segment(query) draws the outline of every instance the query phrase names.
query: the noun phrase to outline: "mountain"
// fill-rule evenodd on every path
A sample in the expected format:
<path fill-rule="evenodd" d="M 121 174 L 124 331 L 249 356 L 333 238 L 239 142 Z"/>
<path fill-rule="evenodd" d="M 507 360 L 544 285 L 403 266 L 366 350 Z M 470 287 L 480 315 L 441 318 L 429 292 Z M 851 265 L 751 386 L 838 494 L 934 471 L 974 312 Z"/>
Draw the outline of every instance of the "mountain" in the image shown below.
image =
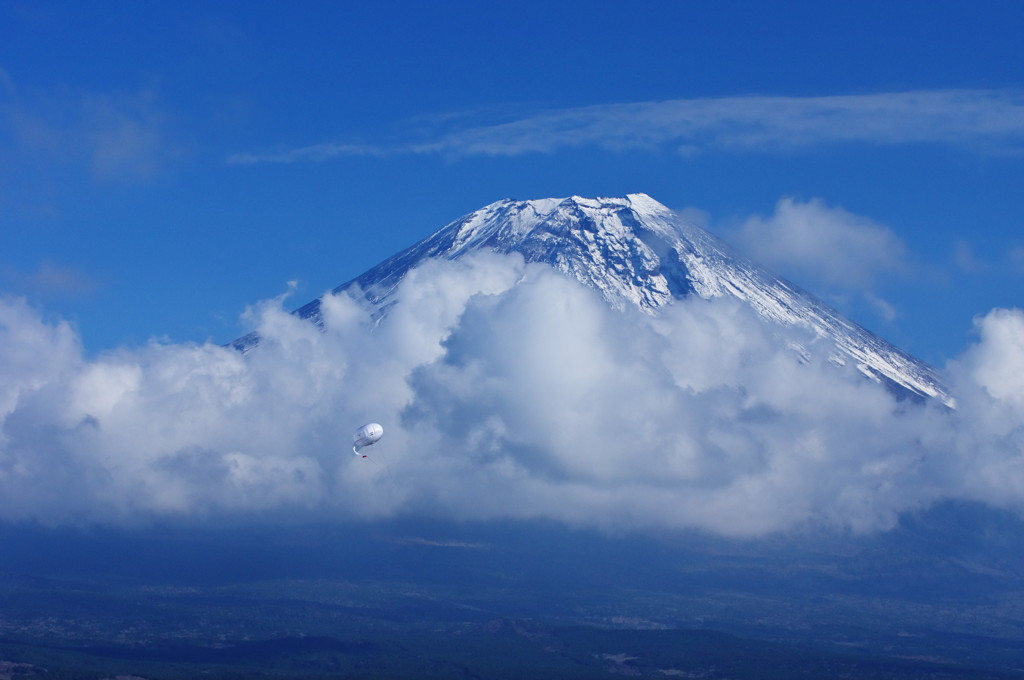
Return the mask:
<path fill-rule="evenodd" d="M 468 253 L 484 249 L 502 253 L 520 253 L 527 262 L 545 263 L 599 292 L 610 305 L 619 309 L 632 304 L 651 314 L 678 299 L 693 295 L 708 299 L 730 296 L 749 304 L 766 322 L 809 329 L 816 336 L 831 339 L 837 346 L 836 363 L 854 362 L 862 373 L 906 396 L 938 399 L 950 406 L 952 402 L 934 369 L 853 322 L 816 297 L 736 253 L 717 237 L 684 219 L 645 194 L 631 194 L 624 198 L 581 198 L 498 201 L 454 221 L 423 240 L 331 291 L 336 294 L 357 286 L 368 301 L 385 313 L 400 282 L 410 270 L 429 258 L 458 259 Z M 320 302 L 318 298 L 293 313 L 318 323 L 320 319 Z M 231 343 L 245 351 L 259 342 L 253 334 Z"/>

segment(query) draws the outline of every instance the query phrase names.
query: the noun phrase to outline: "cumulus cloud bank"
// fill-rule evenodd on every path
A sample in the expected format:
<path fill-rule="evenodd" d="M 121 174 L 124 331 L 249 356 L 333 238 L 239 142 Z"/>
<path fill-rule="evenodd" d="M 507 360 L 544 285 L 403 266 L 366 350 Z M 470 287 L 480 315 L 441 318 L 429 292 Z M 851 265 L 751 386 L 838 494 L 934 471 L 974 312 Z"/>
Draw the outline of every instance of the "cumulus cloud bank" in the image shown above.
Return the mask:
<path fill-rule="evenodd" d="M 542 265 L 526 265 L 519 256 L 480 255 L 457 262 L 428 262 L 405 278 L 387 315 L 376 321 L 363 301 L 345 294 L 323 300 L 323 331 L 285 312 L 283 298 L 263 303 L 249 313 L 263 343 L 246 355 L 220 346 L 151 344 L 87 358 L 72 327 L 49 322 L 20 299 L 0 299 L 0 519 L 11 521 L 132 523 L 162 517 L 244 516 L 256 512 L 298 512 L 341 521 L 412 513 L 452 518 L 549 518 L 568 523 L 613 528 L 692 527 L 729 535 L 754 535 L 814 524 L 866 532 L 890 527 L 899 513 L 945 498 L 968 498 L 1024 511 L 1024 311 L 999 309 L 978 320 L 979 339 L 948 372 L 960 408 L 902 402 L 852 368 L 829 364 L 830 347 L 764 324 L 740 303 L 691 299 L 668 306 L 658 317 L 610 309 L 594 292 Z M 351 455 L 351 431 L 368 420 L 383 423 L 386 434 L 365 460 Z M 794 341 L 807 348 L 810 359 L 789 349 Z"/>

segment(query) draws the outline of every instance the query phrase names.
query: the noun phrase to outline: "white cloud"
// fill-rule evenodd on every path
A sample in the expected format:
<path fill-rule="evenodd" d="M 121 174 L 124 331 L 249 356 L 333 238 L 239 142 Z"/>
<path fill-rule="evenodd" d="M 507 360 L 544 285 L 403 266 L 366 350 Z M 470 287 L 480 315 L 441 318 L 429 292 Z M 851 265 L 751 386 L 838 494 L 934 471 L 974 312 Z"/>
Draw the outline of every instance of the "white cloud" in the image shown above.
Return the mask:
<path fill-rule="evenodd" d="M 827 204 L 819 198 L 803 202 L 793 198 L 783 198 L 778 202 L 772 215 L 765 217 L 755 215 L 734 226 L 720 228 L 723 235 L 757 262 L 807 288 L 826 292 L 831 298 L 844 300 L 861 299 L 882 319 L 891 320 L 899 316 L 899 310 L 877 292 L 879 285 L 888 277 L 906 275 L 911 269 L 902 240 L 889 228 L 870 219 Z"/>
<path fill-rule="evenodd" d="M 962 356 L 959 362 L 964 370 L 968 371 L 974 383 L 982 388 L 996 401 L 1024 411 L 1024 314 L 1019 310 L 998 309 L 975 320 L 975 328 L 981 340 Z"/>
<path fill-rule="evenodd" d="M 1018 507 L 1024 491 L 1024 309 L 996 309 L 974 321 L 980 340 L 962 354 L 950 368 L 960 395 L 960 419 L 972 425 L 955 433 L 957 449 L 964 461 L 963 482 L 970 497 L 983 499 L 989 502 Z"/>
<path fill-rule="evenodd" d="M 396 153 L 511 156 L 529 153 L 551 153 L 565 148 L 596 147 L 614 151 L 632 149 L 671 150 L 688 155 L 708 150 L 749 151 L 785 150 L 849 142 L 879 144 L 935 143 L 966 147 L 981 153 L 1020 154 L 1024 140 L 1024 94 L 1015 90 L 937 90 L 814 97 L 748 96 L 608 104 L 547 111 L 503 123 L 466 126 L 455 130 L 439 131 L 405 143 L 388 145 L 324 143 L 287 151 L 237 154 L 229 158 L 232 163 L 290 162 L 372 154 L 377 155 Z"/>
<path fill-rule="evenodd" d="M 543 517 L 573 524 L 621 528 L 690 527 L 743 536 L 814 524 L 868 531 L 890 526 L 900 512 L 946 498 L 972 498 L 1023 511 L 1024 401 L 1020 384 L 1024 311 L 998 310 L 979 322 L 980 337 L 952 373 L 960 408 L 902 403 L 852 368 L 828 363 L 830 347 L 787 330 L 769 328 L 738 302 L 689 299 L 669 306 L 658 316 L 609 309 L 592 290 L 516 256 L 483 255 L 458 262 L 429 262 L 411 274 L 396 293 L 398 301 L 378 323 L 361 302 L 345 295 L 325 298 L 323 332 L 283 311 L 280 299 L 260 305 L 250 315 L 264 341 L 248 355 L 214 345 L 147 345 L 87 359 L 69 325 L 49 323 L 16 298 L 0 303 L 0 519 L 60 522 L 139 522 L 149 518 L 300 511 L 341 520 L 408 513 L 471 519 Z M 351 431 L 368 420 L 383 423 L 386 434 L 365 460 L 350 455 Z M 786 348 L 795 341 L 808 348 L 809 362 Z"/>
<path fill-rule="evenodd" d="M 881 276 L 907 271 L 906 249 L 902 241 L 893 231 L 869 218 L 857 215 L 838 207 L 828 206 L 821 198 L 803 202 L 790 198 L 783 198 L 776 205 L 774 214 L 769 217 L 752 216 L 729 233 L 730 237 L 759 262 L 773 269 L 825 287 L 846 292 L 870 290 Z"/>

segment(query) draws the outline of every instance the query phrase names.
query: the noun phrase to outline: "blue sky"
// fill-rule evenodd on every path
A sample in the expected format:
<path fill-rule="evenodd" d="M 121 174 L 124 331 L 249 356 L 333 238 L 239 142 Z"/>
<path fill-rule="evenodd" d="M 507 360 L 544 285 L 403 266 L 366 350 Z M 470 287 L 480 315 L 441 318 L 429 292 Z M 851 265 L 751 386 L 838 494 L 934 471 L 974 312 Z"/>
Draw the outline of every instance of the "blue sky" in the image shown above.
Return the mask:
<path fill-rule="evenodd" d="M 60 2 L 0 0 L 0 519 L 75 523 L 296 512 L 331 518 L 410 516 L 551 518 L 574 525 L 691 527 L 749 536 L 815 524 L 862 531 L 888 529 L 901 513 L 944 499 L 977 500 L 1021 512 L 1024 440 L 1024 52 L 1024 2 L 786 2 L 480 3 Z M 798 363 L 790 347 L 809 342 L 795 331 L 782 342 L 744 307 L 684 299 L 656 318 L 595 303 L 590 292 L 549 271 L 524 276 L 522 261 L 485 254 L 452 263 L 430 263 L 399 287 L 395 306 L 378 326 L 347 296 L 326 298 L 323 333 L 286 313 L 465 214 L 505 197 L 623 196 L 637 191 L 684 213 L 869 328 L 940 368 L 959 407 L 896 404 L 885 389 L 829 362 L 827 347 L 809 347 L 809 364 Z M 352 429 L 369 420 L 383 423 L 386 435 L 375 449 L 392 467 L 361 465 L 349 452 Z M 255 328 L 264 341 L 247 356 L 220 346 Z"/>
<path fill-rule="evenodd" d="M 47 316 L 72 321 L 90 352 L 160 340 L 226 343 L 248 329 L 240 314 L 249 305 L 283 293 L 294 280 L 296 307 L 468 212 L 501 198 L 648 194 L 672 208 L 687 209 L 719 233 L 885 337 L 940 367 L 971 340 L 972 319 L 995 307 L 1020 307 L 1024 285 L 1024 47 L 1024 4 L 1017 2 L 638 2 L 487 3 L 219 2 L 2 2 L 0 6 L 0 292 L 25 297 Z M 808 238 L 800 254 L 774 247 L 800 237 L 792 222 L 814 218 L 825 238 Z"/>

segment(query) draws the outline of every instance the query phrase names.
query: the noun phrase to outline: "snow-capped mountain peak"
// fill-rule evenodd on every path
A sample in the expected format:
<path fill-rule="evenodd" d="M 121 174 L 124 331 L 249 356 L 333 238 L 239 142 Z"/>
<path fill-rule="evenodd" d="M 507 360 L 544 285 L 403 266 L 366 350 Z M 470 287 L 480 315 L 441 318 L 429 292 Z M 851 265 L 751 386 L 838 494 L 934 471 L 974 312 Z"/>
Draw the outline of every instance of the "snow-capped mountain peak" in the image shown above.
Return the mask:
<path fill-rule="evenodd" d="M 684 219 L 644 193 L 618 198 L 586 198 L 577 196 L 523 201 L 503 199 L 462 217 L 334 290 L 335 294 L 358 285 L 369 302 L 383 309 L 407 272 L 428 258 L 456 259 L 478 249 L 521 254 L 527 262 L 544 263 L 597 290 L 610 305 L 621 309 L 631 304 L 652 315 L 675 300 L 691 295 L 707 299 L 729 296 L 747 303 L 767 322 L 805 328 L 820 337 L 830 338 L 838 348 L 837 362 L 852 361 L 865 375 L 918 396 L 935 398 L 952 405 L 934 369 L 849 320 L 821 300 L 737 254 L 715 236 Z M 319 320 L 319 301 L 313 301 L 295 312 L 303 317 Z M 234 343 L 243 348 L 252 344 L 252 337 Z"/>

